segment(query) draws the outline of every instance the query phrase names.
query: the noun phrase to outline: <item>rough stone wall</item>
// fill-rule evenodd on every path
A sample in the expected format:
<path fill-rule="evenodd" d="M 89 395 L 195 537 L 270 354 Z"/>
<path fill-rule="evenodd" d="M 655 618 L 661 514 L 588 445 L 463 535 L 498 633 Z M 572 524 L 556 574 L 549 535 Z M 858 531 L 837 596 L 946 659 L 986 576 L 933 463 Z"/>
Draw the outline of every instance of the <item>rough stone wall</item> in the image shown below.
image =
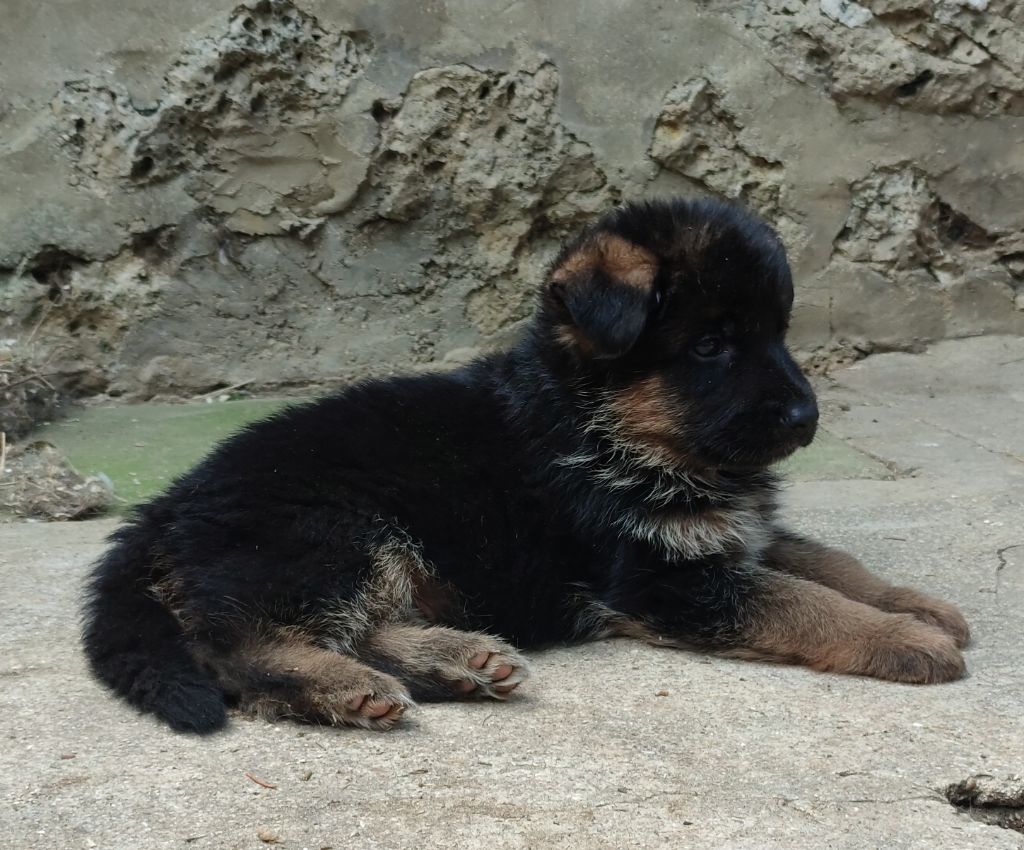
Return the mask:
<path fill-rule="evenodd" d="M 770 218 L 786 239 L 799 283 L 793 346 L 822 361 L 879 348 L 905 348 L 945 336 L 1024 331 L 1024 6 L 1015 0 L 754 0 L 594 0 L 575 2 L 460 0 L 181 0 L 175 3 L 69 0 L 57 10 L 33 0 L 9 0 L 0 43 L 0 356 L 31 362 L 48 383 L 71 393 L 141 397 L 196 393 L 245 382 L 253 389 L 300 385 L 453 360 L 507 339 L 530 310 L 541 270 L 561 239 L 597 213 L 626 198 L 680 193 L 738 198 Z"/>

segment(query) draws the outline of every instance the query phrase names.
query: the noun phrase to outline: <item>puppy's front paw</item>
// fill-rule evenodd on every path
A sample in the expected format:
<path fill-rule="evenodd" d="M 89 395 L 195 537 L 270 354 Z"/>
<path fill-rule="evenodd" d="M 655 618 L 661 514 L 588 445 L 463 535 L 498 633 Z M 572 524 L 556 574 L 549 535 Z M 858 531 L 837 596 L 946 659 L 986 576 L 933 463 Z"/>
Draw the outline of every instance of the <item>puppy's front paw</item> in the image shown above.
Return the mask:
<path fill-rule="evenodd" d="M 884 622 L 865 637 L 860 645 L 837 653 L 835 669 L 892 681 L 916 684 L 931 684 L 951 681 L 961 678 L 966 670 L 965 662 L 953 637 L 934 627 L 923 623 L 911 615 L 895 614 L 886 617 Z"/>
<path fill-rule="evenodd" d="M 880 601 L 879 607 L 885 611 L 911 614 L 919 620 L 936 627 L 952 637 L 958 647 L 965 647 L 970 639 L 970 629 L 965 619 L 956 606 L 910 588 L 896 587 L 886 593 Z"/>

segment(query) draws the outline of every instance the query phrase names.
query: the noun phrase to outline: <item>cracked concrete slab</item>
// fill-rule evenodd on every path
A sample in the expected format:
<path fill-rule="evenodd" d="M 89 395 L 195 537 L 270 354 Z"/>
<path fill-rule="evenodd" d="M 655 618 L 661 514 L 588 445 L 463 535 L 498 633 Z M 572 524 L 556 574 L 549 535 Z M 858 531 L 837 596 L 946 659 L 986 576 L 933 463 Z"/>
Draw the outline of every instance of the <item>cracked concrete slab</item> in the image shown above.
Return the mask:
<path fill-rule="evenodd" d="M 847 444 L 901 470 L 891 478 L 796 482 L 785 491 L 786 514 L 797 528 L 851 549 L 894 580 L 919 585 L 960 604 L 974 629 L 967 678 L 954 684 L 921 688 L 703 656 L 615 641 L 533 654 L 535 677 L 521 698 L 504 705 L 453 704 L 418 708 L 400 728 L 386 734 L 235 720 L 227 732 L 202 741 L 175 735 L 118 704 L 87 677 L 75 640 L 79 581 L 114 523 L 0 525 L 0 569 L 6 604 L 0 610 L 0 705 L 5 746 L 0 749 L 0 836 L 14 847 L 255 848 L 274 836 L 287 848 L 448 848 L 452 847 L 683 848 L 956 848 L 1022 850 L 1024 835 L 972 820 L 945 801 L 942 789 L 975 774 L 1019 775 L 1024 757 L 1024 652 L 1019 641 L 1024 625 L 1024 464 L 1018 460 L 1020 407 L 1003 407 L 1020 390 L 1019 378 L 992 363 L 1024 356 L 1024 340 L 1004 338 L 943 343 L 922 355 L 883 355 L 838 374 L 821 392 L 829 429 Z"/>
<path fill-rule="evenodd" d="M 920 357 L 897 353 L 880 355 L 836 374 L 837 385 L 858 391 L 867 397 L 900 409 L 905 417 L 926 427 L 968 440 L 992 452 L 1024 462 L 1024 430 L 1021 426 L 1021 406 L 1024 402 L 1024 344 L 1019 337 L 991 336 L 969 341 L 938 343 Z M 979 415 L 978 403 L 983 401 L 985 416 Z M 886 389 L 875 389 L 879 384 Z"/>
<path fill-rule="evenodd" d="M 831 430 L 850 444 L 874 456 L 891 459 L 899 468 L 926 476 L 939 462 L 951 471 L 962 466 L 972 469 L 963 482 L 966 487 L 988 486 L 1008 473 L 1024 474 L 1024 431 L 1021 427 L 1021 406 L 1024 399 L 1024 344 L 1020 337 L 995 336 L 936 344 L 921 356 L 898 353 L 878 355 L 837 373 L 826 397 L 838 402 L 849 392 L 860 401 L 828 424 Z"/>

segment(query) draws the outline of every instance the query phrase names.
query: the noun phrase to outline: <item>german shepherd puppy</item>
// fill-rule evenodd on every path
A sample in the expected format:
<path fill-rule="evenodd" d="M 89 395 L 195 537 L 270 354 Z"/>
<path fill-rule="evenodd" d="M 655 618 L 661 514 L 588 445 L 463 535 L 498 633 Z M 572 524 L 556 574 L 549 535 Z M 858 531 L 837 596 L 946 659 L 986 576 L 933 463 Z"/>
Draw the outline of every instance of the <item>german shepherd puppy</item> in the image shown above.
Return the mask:
<path fill-rule="evenodd" d="M 292 407 L 231 437 L 118 529 L 90 582 L 83 639 L 93 672 L 128 702 L 181 730 L 208 733 L 225 724 L 227 704 L 264 715 L 386 730 L 416 700 L 505 697 L 527 677 L 528 665 L 516 649 L 624 635 L 666 645 L 912 683 L 937 683 L 961 677 L 968 626 L 954 606 L 871 575 L 854 557 L 786 532 L 777 521 L 773 464 L 813 440 L 818 417 L 815 396 L 783 344 L 794 293 L 784 249 L 770 227 L 735 207 L 718 202 L 677 200 L 627 205 L 611 212 L 564 247 L 546 275 L 535 317 L 517 346 L 453 372 L 363 382 L 314 403 Z"/>

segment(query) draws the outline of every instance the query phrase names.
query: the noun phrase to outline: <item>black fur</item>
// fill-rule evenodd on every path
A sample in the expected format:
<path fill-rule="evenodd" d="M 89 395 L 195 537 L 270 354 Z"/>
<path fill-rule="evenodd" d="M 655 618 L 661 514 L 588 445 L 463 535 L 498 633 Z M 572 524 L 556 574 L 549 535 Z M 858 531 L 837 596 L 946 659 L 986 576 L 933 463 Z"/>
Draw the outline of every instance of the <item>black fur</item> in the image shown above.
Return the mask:
<path fill-rule="evenodd" d="M 181 626 L 172 614 L 152 596 L 150 591 L 152 555 L 151 541 L 139 534 L 134 526 L 127 526 L 114 533 L 110 539 L 115 545 L 95 572 L 89 590 L 88 615 L 84 636 L 87 653 L 94 674 L 130 703 L 143 710 L 155 713 L 176 730 L 203 733 L 218 730 L 227 721 L 222 690 L 215 679 L 200 669 L 190 650 Z"/>
<path fill-rule="evenodd" d="M 86 610 L 85 646 L 95 674 L 122 697 L 181 730 L 209 732 L 223 725 L 230 678 L 219 664 L 238 646 L 295 627 L 329 647 L 329 629 L 316 618 L 332 602 L 354 599 L 374 570 L 369 542 L 390 534 L 407 535 L 432 571 L 443 605 L 422 605 L 424 620 L 497 633 L 524 648 L 612 634 L 617 615 L 688 643 L 726 649 L 736 642 L 745 604 L 758 589 L 756 560 L 774 526 L 773 477 L 767 467 L 813 437 L 813 394 L 783 345 L 794 292 L 782 246 L 768 227 L 735 207 L 713 202 L 674 202 L 631 205 L 613 212 L 564 248 L 542 293 L 536 317 L 518 346 L 450 373 L 369 381 L 254 424 L 227 440 L 162 495 L 136 509 L 96 568 Z M 623 284 L 598 263 L 579 281 L 556 273 L 601 233 L 619 236 L 657 260 L 649 285 Z M 666 518 L 730 517 L 746 510 L 756 521 L 692 551 L 644 531 Z M 787 426 L 785 413 L 796 405 L 806 411 L 802 429 Z M 627 395 L 652 375 L 658 381 L 648 397 Z"/>

